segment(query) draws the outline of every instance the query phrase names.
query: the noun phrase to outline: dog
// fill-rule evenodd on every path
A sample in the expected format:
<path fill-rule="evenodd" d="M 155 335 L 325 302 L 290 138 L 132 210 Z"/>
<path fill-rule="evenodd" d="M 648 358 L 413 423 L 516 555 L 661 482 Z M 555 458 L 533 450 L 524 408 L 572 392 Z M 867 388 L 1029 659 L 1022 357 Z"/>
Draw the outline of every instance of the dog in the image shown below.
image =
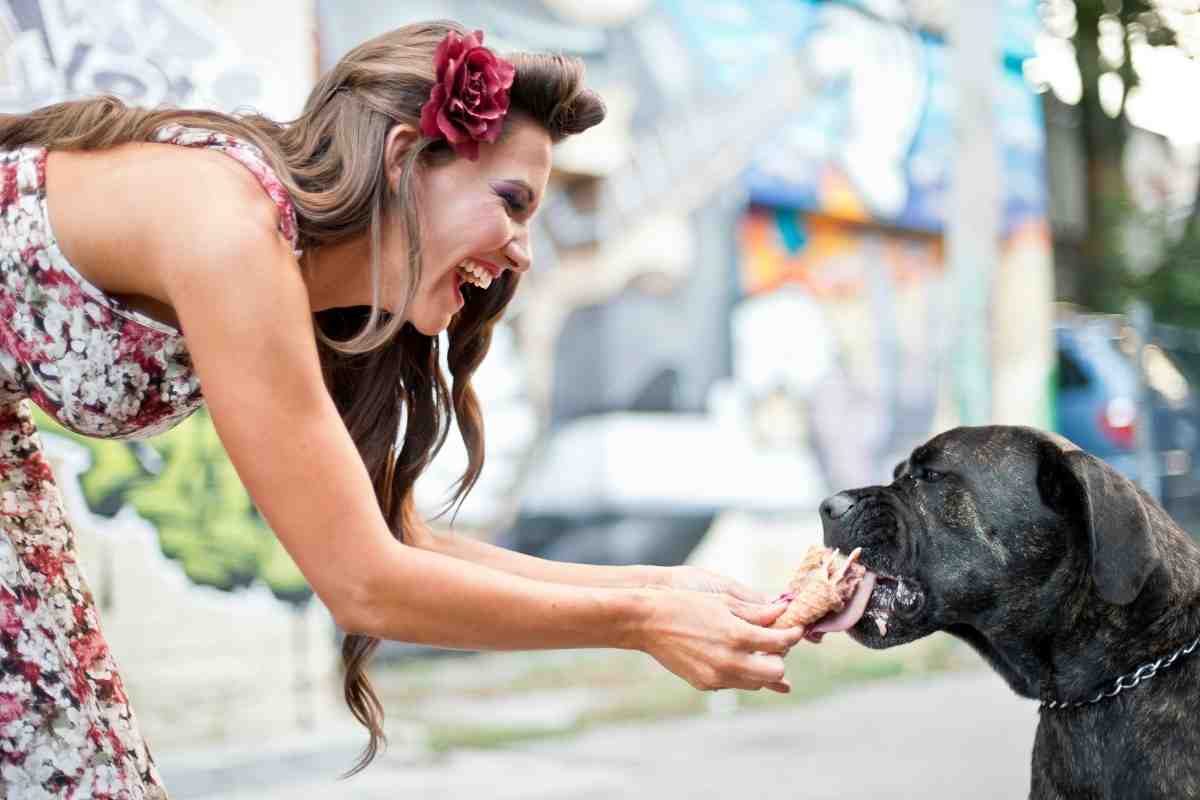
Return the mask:
<path fill-rule="evenodd" d="M 958 427 L 932 438 L 896 467 L 891 484 L 839 492 L 820 504 L 825 544 L 845 552 L 861 547 L 861 562 L 877 576 L 864 614 L 848 632 L 856 642 L 877 649 L 901 645 L 941 630 L 970 644 L 1019 696 L 1041 701 L 1033 751 L 1030 799 L 1042 800 L 1139 800 L 1200 798 L 1200 547 L 1155 501 L 1108 465 L 1059 436 L 1023 426 Z"/>

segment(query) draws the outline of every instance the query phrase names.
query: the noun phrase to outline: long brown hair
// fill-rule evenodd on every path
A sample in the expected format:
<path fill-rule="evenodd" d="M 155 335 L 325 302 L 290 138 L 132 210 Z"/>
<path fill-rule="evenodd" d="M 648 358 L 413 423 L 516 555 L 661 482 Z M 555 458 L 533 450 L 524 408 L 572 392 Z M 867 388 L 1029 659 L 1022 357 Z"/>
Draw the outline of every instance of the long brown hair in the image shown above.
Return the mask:
<path fill-rule="evenodd" d="M 316 83 L 299 118 L 282 124 L 255 113 L 233 115 L 194 109 L 138 110 L 111 96 L 61 103 L 21 115 L 0 115 L 0 151 L 31 143 L 54 149 L 96 150 L 134 141 L 150 141 L 162 126 L 172 123 L 206 128 L 248 140 L 261 149 L 290 194 L 296 209 L 301 249 L 338 242 L 367 232 L 371 246 L 372 306 L 326 310 L 313 315 L 325 383 L 371 476 L 378 502 L 393 535 L 401 542 L 416 518 L 412 486 L 446 440 L 452 415 L 468 452 L 468 465 L 455 487 L 451 504 L 460 503 L 478 479 L 484 460 L 483 422 L 470 379 L 489 349 L 493 329 L 517 287 L 517 276 L 509 271 L 487 292 L 472 292 L 448 328 L 449 387 L 440 365 L 439 338 L 423 335 L 405 321 L 403 313 L 389 314 L 380 308 L 380 244 L 385 221 L 394 219 L 408 244 L 410 302 L 421 274 L 420 218 L 415 176 L 455 157 L 445 142 L 421 137 L 406 153 L 397 192 L 390 191 L 384 167 L 384 146 L 388 129 L 400 122 L 419 128 L 420 107 L 429 97 L 434 81 L 434 51 L 449 31 L 466 32 L 457 22 L 437 21 L 407 26 L 378 36 L 351 50 Z M 543 127 L 555 143 L 602 121 L 605 107 L 596 95 L 583 87 L 583 63 L 559 55 L 517 54 L 506 56 L 517 68 L 510 95 L 511 109 Z M 344 697 L 354 716 L 368 729 L 371 739 L 347 777 L 367 767 L 385 742 L 382 706 L 366 675 L 366 666 L 380 640 L 352 633 L 343 639 Z"/>

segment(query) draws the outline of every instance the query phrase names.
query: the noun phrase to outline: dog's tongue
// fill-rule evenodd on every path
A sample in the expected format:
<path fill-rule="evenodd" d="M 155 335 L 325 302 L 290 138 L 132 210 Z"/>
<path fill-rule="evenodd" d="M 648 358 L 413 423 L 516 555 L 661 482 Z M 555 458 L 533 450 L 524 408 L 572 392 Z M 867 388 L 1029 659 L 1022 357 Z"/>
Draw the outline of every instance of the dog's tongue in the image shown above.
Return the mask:
<path fill-rule="evenodd" d="M 875 573 L 867 571 L 859 583 L 853 595 L 842 611 L 822 618 L 811 630 L 811 634 L 820 634 L 846 631 L 855 625 L 863 615 L 876 581 Z"/>

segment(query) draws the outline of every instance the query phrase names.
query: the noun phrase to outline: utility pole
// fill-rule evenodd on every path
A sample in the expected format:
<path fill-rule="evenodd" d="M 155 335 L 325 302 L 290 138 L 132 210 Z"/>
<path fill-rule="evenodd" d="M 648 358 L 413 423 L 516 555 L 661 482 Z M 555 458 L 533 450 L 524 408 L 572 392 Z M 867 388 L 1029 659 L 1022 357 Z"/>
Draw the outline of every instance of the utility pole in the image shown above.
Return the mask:
<path fill-rule="evenodd" d="M 969 0 L 951 4 L 948 63 L 949 81 L 953 89 L 953 152 L 946 231 L 948 290 L 956 301 L 947 306 L 957 309 L 950 324 L 951 372 L 960 419 L 963 424 L 981 424 L 990 420 L 992 409 L 990 326 L 991 287 L 998 263 L 1002 220 L 1002 195 L 996 127 L 996 82 L 1000 64 L 1000 3 L 989 0 Z"/>

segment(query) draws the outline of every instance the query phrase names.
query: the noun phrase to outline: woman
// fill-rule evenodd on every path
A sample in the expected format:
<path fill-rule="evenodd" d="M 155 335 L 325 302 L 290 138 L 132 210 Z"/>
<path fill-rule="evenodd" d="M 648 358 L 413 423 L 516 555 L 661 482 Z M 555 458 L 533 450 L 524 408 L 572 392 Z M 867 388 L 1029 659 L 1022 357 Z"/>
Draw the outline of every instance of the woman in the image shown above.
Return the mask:
<path fill-rule="evenodd" d="M 435 536 L 414 512 L 412 485 L 447 435 L 451 409 L 471 456 L 456 497 L 468 492 L 483 466 L 482 419 L 469 380 L 487 351 L 492 329 L 531 261 L 528 225 L 547 185 L 553 143 L 601 121 L 604 106 L 581 85 L 582 65 L 560 57 L 520 55 L 506 62 L 453 23 L 429 23 L 389 32 L 352 50 L 316 84 L 300 118 L 284 126 L 258 116 L 132 109 L 111 98 L 60 104 L 25 115 L 0 117 L 0 525 L 0 772 L 14 797 L 25 787 L 64 796 L 165 797 L 74 557 L 73 537 L 24 400 L 32 400 L 75 431 L 110 438 L 151 435 L 171 427 L 203 403 L 253 501 L 344 631 L 345 698 L 371 738 L 355 772 L 370 762 L 382 741 L 382 709 L 366 678 L 365 661 L 382 638 L 466 649 L 613 647 L 643 650 L 696 687 L 787 690 L 782 657 L 803 631 L 767 629 L 782 610 L 718 575 L 690 568 L 604 567 L 548 562 L 455 536 Z M 448 331 L 450 388 L 439 368 L 438 334 Z"/>

